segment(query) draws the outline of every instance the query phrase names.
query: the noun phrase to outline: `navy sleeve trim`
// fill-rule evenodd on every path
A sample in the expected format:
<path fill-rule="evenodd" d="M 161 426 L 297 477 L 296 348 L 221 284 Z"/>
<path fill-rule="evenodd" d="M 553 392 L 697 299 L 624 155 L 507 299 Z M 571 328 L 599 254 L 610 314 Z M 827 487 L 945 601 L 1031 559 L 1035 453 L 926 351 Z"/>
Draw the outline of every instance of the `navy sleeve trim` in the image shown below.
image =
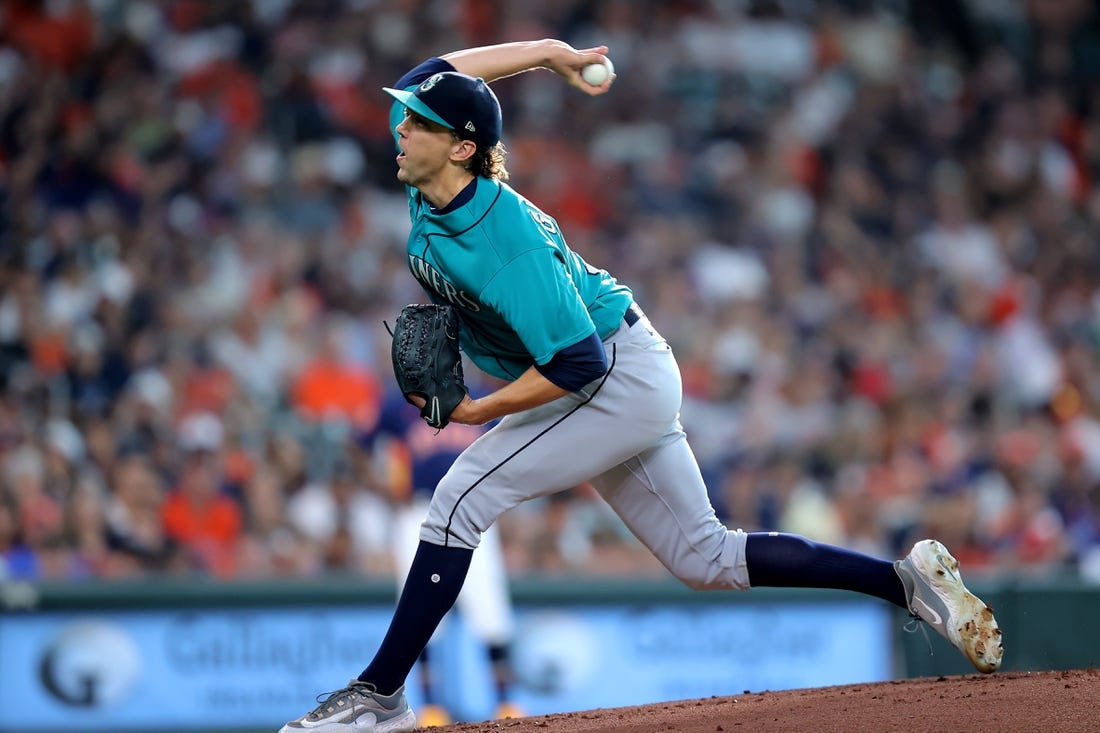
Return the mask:
<path fill-rule="evenodd" d="M 590 336 L 556 353 L 550 361 L 543 365 L 535 365 L 540 374 L 560 388 L 570 392 L 575 392 L 594 380 L 604 375 L 607 370 L 607 359 L 603 345 L 597 333 L 593 332 Z"/>
<path fill-rule="evenodd" d="M 418 85 L 431 76 L 437 73 L 455 71 L 454 67 L 446 60 L 436 57 L 432 57 L 418 65 L 403 75 L 393 88 L 401 90 L 408 89 Z"/>

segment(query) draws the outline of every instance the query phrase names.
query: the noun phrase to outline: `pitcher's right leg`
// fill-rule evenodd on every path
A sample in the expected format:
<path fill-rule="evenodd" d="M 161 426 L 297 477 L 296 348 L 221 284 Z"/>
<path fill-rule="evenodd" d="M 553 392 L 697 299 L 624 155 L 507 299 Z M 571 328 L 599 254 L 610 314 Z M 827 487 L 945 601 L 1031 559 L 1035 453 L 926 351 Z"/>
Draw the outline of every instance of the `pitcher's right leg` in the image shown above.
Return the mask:
<path fill-rule="evenodd" d="M 591 483 L 635 535 L 665 566 L 674 576 L 693 589 L 749 589 L 749 579 L 745 556 L 746 533 L 739 529 L 729 530 L 719 521 L 711 504 L 698 465 L 682 430 L 677 423 L 660 443 L 593 479 Z"/>

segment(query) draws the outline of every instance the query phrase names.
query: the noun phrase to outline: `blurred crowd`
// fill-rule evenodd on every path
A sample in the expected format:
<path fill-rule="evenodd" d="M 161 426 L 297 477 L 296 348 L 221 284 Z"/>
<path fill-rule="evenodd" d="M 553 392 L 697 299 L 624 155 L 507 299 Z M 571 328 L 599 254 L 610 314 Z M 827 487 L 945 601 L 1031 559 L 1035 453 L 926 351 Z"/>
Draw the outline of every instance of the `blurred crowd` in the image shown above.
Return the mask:
<path fill-rule="evenodd" d="M 396 181 L 383 87 L 429 55 L 506 40 L 558 37 L 580 48 L 607 43 L 619 77 L 609 95 L 590 99 L 541 71 L 498 81 L 513 185 L 559 220 L 573 249 L 631 285 L 642 308 L 673 344 L 685 376 L 683 419 L 720 515 L 731 527 L 790 530 L 885 557 L 900 557 L 916 538 L 938 536 L 972 572 L 1073 572 L 1100 582 L 1100 14 L 1087 0 L 606 0 L 261 0 L 213 4 L 196 0 L 7 0 L 0 16 L 0 579 L 120 578 L 152 573 L 207 573 L 221 578 L 391 572 L 388 513 L 409 491 L 400 452 L 369 439 L 381 402 L 393 390 L 384 320 L 423 296 L 403 265 L 408 210 Z M 512 572 L 661 572 L 621 525 L 583 485 L 560 497 L 519 507 L 500 520 Z"/>

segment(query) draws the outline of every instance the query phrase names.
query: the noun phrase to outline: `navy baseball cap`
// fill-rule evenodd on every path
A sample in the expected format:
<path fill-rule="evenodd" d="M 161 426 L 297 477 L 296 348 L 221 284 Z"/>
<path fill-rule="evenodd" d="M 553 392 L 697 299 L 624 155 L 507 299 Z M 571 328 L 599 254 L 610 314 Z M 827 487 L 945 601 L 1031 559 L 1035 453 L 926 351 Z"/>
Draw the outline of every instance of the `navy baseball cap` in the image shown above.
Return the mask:
<path fill-rule="evenodd" d="M 483 149 L 495 145 L 500 139 L 502 131 L 502 116 L 499 102 L 487 83 L 480 77 L 476 78 L 457 72 L 441 72 L 431 76 L 412 91 L 407 91 L 384 87 L 383 90 L 416 114 L 452 130 L 463 139 L 469 139 Z"/>

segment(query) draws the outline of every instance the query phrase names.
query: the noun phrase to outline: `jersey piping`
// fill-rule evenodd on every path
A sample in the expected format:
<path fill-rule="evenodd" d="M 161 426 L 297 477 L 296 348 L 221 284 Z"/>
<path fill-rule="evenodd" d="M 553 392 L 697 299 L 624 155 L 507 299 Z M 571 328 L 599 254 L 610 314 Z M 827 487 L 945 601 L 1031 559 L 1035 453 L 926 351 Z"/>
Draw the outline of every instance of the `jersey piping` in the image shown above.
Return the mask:
<path fill-rule="evenodd" d="M 497 203 L 502 195 L 503 189 L 497 184 L 490 179 L 478 179 L 478 185 L 481 185 L 481 180 L 496 184 L 496 193 L 492 201 L 479 218 L 464 229 L 460 231 L 446 234 L 438 232 L 430 233 L 426 235 L 429 239 L 433 237 L 442 238 L 454 238 L 465 234 L 481 224 L 486 217 Z"/>
<path fill-rule="evenodd" d="M 542 430 L 470 485 L 459 497 L 449 515 L 445 531 L 444 546 L 449 548 L 449 540 L 452 535 L 451 526 L 455 515 L 462 501 L 482 482 L 544 435 L 557 426 L 563 421 L 591 402 L 600 391 L 614 370 L 617 353 L 616 345 L 612 343 L 612 355 L 611 362 L 607 371 L 589 397 Z"/>

